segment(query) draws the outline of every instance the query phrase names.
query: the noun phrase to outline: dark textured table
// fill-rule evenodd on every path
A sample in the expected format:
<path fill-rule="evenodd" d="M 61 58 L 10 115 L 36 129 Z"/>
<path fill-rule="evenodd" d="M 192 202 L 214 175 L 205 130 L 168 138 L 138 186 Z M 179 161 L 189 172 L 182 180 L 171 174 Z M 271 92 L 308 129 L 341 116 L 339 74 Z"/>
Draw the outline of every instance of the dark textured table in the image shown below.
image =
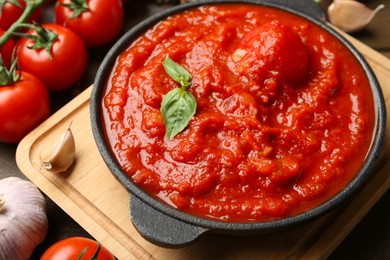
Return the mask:
<path fill-rule="evenodd" d="M 388 191 L 332 254 L 329 259 L 390 259 L 390 193 Z M 79 236 L 92 237 L 51 200 L 47 197 L 47 201 L 49 224 L 49 231 L 43 243 L 36 248 L 32 259 L 39 259 L 40 255 L 52 244 L 59 240 L 72 236 Z M 364 1 L 368 6 L 373 8 L 382 3 L 389 4 L 375 18 L 371 24 L 364 31 L 354 34 L 353 36 L 384 55 L 390 58 L 390 2 L 383 0 L 376 0 L 374 1 Z M 89 50 L 89 64 L 88 68 L 79 84 L 68 90 L 60 93 L 51 93 L 52 111 L 53 113 L 71 100 L 83 90 L 92 84 L 97 68 L 110 47 L 109 45 L 104 47 Z M 169 7 L 169 5 L 158 5 L 151 1 L 133 0 L 125 4 L 126 20 L 123 32 L 146 17 L 157 12 Z M 15 160 L 15 153 L 17 145 L 13 145 L 0 143 L 0 179 L 10 176 L 17 176 L 26 179 L 17 166 Z M 44 21 L 53 21 L 53 14 L 51 8 L 53 1 L 48 2 L 49 7 L 45 8 L 44 13 Z M 321 1 L 321 6 L 325 11 L 330 1 Z"/>

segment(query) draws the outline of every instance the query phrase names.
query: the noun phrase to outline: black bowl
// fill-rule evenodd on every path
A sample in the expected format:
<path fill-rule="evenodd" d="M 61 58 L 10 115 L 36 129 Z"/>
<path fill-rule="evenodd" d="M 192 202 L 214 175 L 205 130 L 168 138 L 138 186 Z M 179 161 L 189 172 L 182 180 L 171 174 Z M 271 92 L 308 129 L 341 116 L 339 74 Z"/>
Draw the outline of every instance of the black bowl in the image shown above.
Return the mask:
<path fill-rule="evenodd" d="M 130 30 L 117 42 L 107 54 L 97 73 L 91 97 L 91 119 L 93 134 L 99 150 L 110 171 L 127 190 L 131 193 L 130 212 L 133 224 L 143 237 L 156 244 L 168 247 L 176 247 L 185 245 L 197 239 L 202 233 L 215 232 L 227 234 L 263 234 L 284 229 L 316 219 L 338 206 L 358 190 L 369 176 L 378 158 L 383 145 L 386 122 L 386 109 L 381 89 L 373 72 L 361 54 L 342 36 L 326 24 L 325 16 L 317 4 L 312 0 L 297 0 L 291 1 L 275 0 L 260 1 L 256 0 L 229 1 L 230 0 L 202 1 L 194 3 L 179 5 L 146 19 Z M 175 209 L 152 197 L 133 182 L 122 169 L 117 162 L 106 140 L 102 124 L 101 109 L 104 88 L 110 71 L 114 65 L 117 57 L 127 46 L 141 34 L 158 22 L 172 15 L 188 9 L 211 3 L 238 3 L 244 3 L 259 4 L 284 10 L 302 17 L 321 27 L 333 35 L 343 43 L 357 59 L 367 74 L 372 90 L 375 105 L 376 123 L 372 145 L 364 164 L 351 182 L 335 196 L 319 206 L 298 215 L 278 220 L 266 222 L 237 223 L 212 220 L 190 215 Z"/>

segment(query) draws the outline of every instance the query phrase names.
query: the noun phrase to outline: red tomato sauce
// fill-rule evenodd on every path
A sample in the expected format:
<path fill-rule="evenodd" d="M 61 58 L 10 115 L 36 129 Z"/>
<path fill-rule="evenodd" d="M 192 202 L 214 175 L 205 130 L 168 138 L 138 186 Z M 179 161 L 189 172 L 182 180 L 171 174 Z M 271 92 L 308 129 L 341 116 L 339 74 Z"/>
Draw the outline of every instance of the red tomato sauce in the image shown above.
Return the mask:
<path fill-rule="evenodd" d="M 360 168 L 371 144 L 375 117 L 371 91 L 366 75 L 358 62 L 342 43 L 318 26 L 304 19 L 274 8 L 242 4 L 226 4 L 200 7 L 168 18 L 148 30 L 129 46 L 118 58 L 107 83 L 103 104 L 106 134 L 113 152 L 121 166 L 136 183 L 153 196 L 182 211 L 207 218 L 233 222 L 266 221 L 294 215 L 305 211 L 322 203 L 338 192 L 352 179 Z M 172 89 L 180 87 L 164 70 L 162 63 L 166 55 L 187 69 L 193 77 L 189 90 L 197 99 L 197 111 L 187 127 L 171 140 L 166 139 L 164 121 L 159 109 L 163 96 Z"/>

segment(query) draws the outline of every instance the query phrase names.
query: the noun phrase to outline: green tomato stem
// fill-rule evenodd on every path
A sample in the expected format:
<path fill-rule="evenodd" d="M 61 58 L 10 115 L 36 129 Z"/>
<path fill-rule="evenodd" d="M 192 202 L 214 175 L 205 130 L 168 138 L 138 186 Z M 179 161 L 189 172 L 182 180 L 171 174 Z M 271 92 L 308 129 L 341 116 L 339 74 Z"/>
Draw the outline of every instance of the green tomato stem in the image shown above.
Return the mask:
<path fill-rule="evenodd" d="M 28 29 L 33 30 L 36 32 L 37 36 L 29 36 L 23 33 L 21 33 L 15 32 L 14 35 L 30 38 L 35 40 L 35 42 L 38 42 L 39 41 L 43 43 L 46 43 L 51 40 L 51 38 L 48 31 L 42 26 L 38 24 L 21 23 L 20 22 L 19 27 Z M 39 38 L 39 40 L 35 39 L 38 38 Z"/>
<path fill-rule="evenodd" d="M 26 6 L 24 11 L 17 21 L 14 22 L 9 28 L 0 38 L 0 47 L 1 47 L 9 40 L 13 37 L 13 33 L 17 31 L 21 24 L 25 23 L 31 16 L 35 10 L 41 6 L 43 4 L 44 0 L 26 0 Z"/>

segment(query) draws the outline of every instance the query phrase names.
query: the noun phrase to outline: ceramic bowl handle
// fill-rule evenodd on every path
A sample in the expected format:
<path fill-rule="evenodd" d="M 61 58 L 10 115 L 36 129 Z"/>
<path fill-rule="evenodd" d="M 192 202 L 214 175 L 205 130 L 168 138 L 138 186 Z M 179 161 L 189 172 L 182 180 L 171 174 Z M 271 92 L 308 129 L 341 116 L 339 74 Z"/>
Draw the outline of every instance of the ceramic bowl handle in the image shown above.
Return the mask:
<path fill-rule="evenodd" d="M 138 231 L 144 238 L 153 243 L 166 247 L 175 248 L 185 246 L 195 240 L 202 234 L 209 230 L 198 226 L 178 220 L 163 213 L 146 204 L 135 196 L 131 196 L 130 203 L 130 212 L 133 224 Z"/>
<path fill-rule="evenodd" d="M 262 1 L 258 1 L 260 2 L 274 4 L 280 6 L 286 7 L 286 8 L 306 15 L 310 17 L 323 22 L 326 21 L 326 16 L 319 5 L 313 0 L 287 0 L 289 1 L 283 0 L 264 0 Z"/>

